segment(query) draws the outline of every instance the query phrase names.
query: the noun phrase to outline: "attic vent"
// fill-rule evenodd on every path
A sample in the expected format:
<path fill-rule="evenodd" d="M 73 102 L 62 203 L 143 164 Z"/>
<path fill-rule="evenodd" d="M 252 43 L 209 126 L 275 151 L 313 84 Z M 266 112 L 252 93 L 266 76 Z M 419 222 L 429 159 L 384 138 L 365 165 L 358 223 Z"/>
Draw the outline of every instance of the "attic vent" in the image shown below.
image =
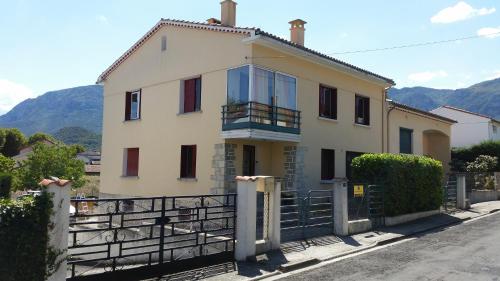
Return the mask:
<path fill-rule="evenodd" d="M 162 53 L 164 51 L 166 51 L 167 47 L 167 38 L 166 36 L 162 36 L 161 39 L 161 49 Z"/>

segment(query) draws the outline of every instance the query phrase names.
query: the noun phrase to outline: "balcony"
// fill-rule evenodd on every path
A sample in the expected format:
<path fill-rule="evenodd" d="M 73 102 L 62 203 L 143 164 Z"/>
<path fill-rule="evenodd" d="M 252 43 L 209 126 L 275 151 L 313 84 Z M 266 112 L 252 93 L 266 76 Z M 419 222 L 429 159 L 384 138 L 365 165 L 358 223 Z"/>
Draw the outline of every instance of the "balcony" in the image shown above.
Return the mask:
<path fill-rule="evenodd" d="M 224 138 L 246 138 L 272 140 L 291 141 L 296 142 L 300 141 L 300 111 L 280 107 L 254 102 L 248 102 L 239 104 L 225 105 L 222 108 L 222 134 Z"/>

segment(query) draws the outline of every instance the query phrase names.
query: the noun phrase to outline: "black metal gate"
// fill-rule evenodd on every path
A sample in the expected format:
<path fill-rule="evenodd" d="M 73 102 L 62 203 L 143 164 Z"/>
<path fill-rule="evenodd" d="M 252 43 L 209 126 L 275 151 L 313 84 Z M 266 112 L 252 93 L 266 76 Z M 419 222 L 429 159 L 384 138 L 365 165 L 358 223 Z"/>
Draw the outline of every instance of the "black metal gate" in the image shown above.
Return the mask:
<path fill-rule="evenodd" d="M 334 209 L 333 198 L 333 189 L 329 190 L 314 190 L 302 191 L 292 190 L 282 191 L 281 196 L 281 240 L 285 242 L 293 240 L 302 239 L 329 234 L 333 233 L 334 223 L 333 215 Z"/>
<path fill-rule="evenodd" d="M 374 228 L 385 225 L 385 219 L 384 196 L 384 189 L 382 185 L 368 185 L 368 198 L 369 196 L 368 205 L 368 211 L 369 217 L 372 223 L 372 227 Z"/>
<path fill-rule="evenodd" d="M 200 267 L 208 266 L 234 260 L 236 214 L 236 194 L 220 195 L 104 199 L 82 199 L 70 200 L 75 212 L 70 215 L 70 226 L 68 252 L 69 256 L 67 280 L 140 280 Z"/>

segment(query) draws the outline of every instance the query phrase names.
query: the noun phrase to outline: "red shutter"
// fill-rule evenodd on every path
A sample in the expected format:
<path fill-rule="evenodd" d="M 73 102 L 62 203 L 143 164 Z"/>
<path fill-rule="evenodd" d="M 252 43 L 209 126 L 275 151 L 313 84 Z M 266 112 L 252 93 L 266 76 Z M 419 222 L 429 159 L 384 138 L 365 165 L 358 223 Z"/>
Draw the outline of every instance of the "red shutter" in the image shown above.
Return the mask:
<path fill-rule="evenodd" d="M 365 98 L 364 103 L 365 111 L 365 117 L 364 115 L 365 121 L 365 125 L 370 125 L 370 100 L 369 98 Z"/>
<path fill-rule="evenodd" d="M 324 116 L 325 108 L 325 98 L 324 87 L 320 86 L 319 91 L 319 116 Z"/>
<path fill-rule="evenodd" d="M 196 178 L 196 158 L 197 150 L 196 145 L 192 145 L 194 146 L 191 146 L 191 153 L 192 157 L 191 166 L 191 175 L 190 175 L 192 178 Z"/>
<path fill-rule="evenodd" d="M 191 112 L 195 111 L 195 107 L 196 101 L 195 103 L 196 95 L 196 79 L 191 79 L 189 80 L 185 80 L 184 83 L 184 112 Z"/>
<path fill-rule="evenodd" d="M 129 176 L 138 176 L 139 160 L 139 148 L 128 148 L 127 151 L 127 168 L 126 175 Z"/>
<path fill-rule="evenodd" d="M 131 92 L 126 92 L 125 101 L 125 119 L 123 120 L 130 120 L 131 108 Z"/>
<path fill-rule="evenodd" d="M 334 119 L 337 119 L 337 88 L 333 89 L 331 99 L 331 109 L 332 115 Z"/>

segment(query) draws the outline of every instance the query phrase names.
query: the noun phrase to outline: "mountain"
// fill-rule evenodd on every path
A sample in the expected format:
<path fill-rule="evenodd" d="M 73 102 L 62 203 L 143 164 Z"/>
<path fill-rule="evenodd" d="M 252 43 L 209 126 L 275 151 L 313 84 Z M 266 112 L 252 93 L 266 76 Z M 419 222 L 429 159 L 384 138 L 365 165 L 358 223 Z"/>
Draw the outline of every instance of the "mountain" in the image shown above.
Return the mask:
<path fill-rule="evenodd" d="M 28 99 L 18 104 L 14 108 L 4 115 L 0 116 L 0 127 L 14 127 L 20 129 L 25 135 L 30 135 L 36 132 L 43 132 L 51 134 L 55 133 L 60 129 L 66 127 L 81 127 L 95 133 L 100 134 L 102 129 L 103 90 L 101 85 L 90 85 L 48 92 L 33 99 Z"/>
<path fill-rule="evenodd" d="M 53 136 L 57 139 L 69 145 L 76 144 L 80 144 L 84 146 L 87 150 L 96 151 L 100 151 L 101 147 L 101 135 L 90 131 L 81 127 L 64 127 L 57 131 Z"/>
<path fill-rule="evenodd" d="M 421 87 L 404 88 L 400 89 L 394 88 L 390 89 L 388 94 L 390 98 L 397 102 L 428 111 L 443 105 L 448 105 L 460 108 L 490 116 L 496 119 L 500 119 L 500 78 L 492 80 L 485 81 L 466 88 L 453 90 L 445 89 L 437 89 Z"/>

